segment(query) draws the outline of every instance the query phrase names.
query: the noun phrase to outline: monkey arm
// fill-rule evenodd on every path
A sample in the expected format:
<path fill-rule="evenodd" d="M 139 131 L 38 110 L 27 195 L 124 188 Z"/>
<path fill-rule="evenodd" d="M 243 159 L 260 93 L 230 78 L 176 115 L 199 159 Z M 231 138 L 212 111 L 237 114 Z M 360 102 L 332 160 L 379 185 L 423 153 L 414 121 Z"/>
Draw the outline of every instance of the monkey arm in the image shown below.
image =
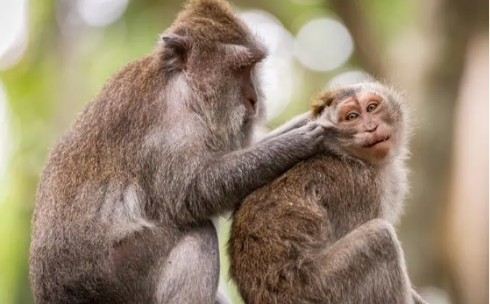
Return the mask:
<path fill-rule="evenodd" d="M 319 292 L 328 303 L 392 303 L 401 304 L 424 303 L 420 298 L 413 299 L 411 285 L 407 275 L 402 251 L 393 228 L 388 222 L 377 219 L 363 225 L 335 243 L 319 256 L 318 265 Z"/>
<path fill-rule="evenodd" d="M 261 142 L 251 147 L 216 157 L 201 166 L 189 185 L 184 203 L 178 206 L 179 210 L 173 214 L 178 224 L 183 224 L 206 220 L 213 216 L 234 208 L 240 201 L 253 191 L 271 181 L 300 161 L 313 155 L 318 151 L 318 147 L 328 136 L 335 136 L 335 130 L 327 129 L 316 123 L 310 123 L 304 126 L 265 142 Z"/>
<path fill-rule="evenodd" d="M 239 151 L 233 152 L 211 160 L 197 175 L 192 181 L 184 207 L 184 213 L 180 212 L 183 216 L 187 212 L 193 215 L 188 218 L 207 219 L 224 211 L 232 209 L 235 205 L 253 191 L 269 182 L 308 155 L 301 151 L 290 151 L 284 141 L 280 138 L 260 143 L 255 146 Z"/>
<path fill-rule="evenodd" d="M 309 111 L 302 114 L 296 116 L 282 125 L 267 134 L 264 138 L 260 139 L 259 143 L 260 142 L 264 142 L 295 129 L 304 126 L 311 118 L 312 113 Z"/>

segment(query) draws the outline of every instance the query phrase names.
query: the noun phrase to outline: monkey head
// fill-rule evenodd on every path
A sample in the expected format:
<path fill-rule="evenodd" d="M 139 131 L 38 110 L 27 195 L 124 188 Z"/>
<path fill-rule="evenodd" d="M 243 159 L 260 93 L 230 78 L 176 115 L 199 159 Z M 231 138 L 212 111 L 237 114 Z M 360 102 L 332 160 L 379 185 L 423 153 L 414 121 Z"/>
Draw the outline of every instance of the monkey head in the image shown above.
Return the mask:
<path fill-rule="evenodd" d="M 407 114 L 401 94 L 392 88 L 375 82 L 367 82 L 353 85 L 338 87 L 328 91 L 320 93 L 313 103 L 313 115 L 321 120 L 326 120 L 334 125 L 340 131 L 353 136 L 339 139 L 339 144 L 341 152 L 358 158 L 364 161 L 375 164 L 383 163 L 399 153 L 405 153 L 406 148 L 407 124 Z"/>
<path fill-rule="evenodd" d="M 162 43 L 160 50 L 164 68 L 175 79 L 179 79 L 181 84 L 185 85 L 187 93 L 190 97 L 190 107 L 215 124 L 217 129 L 224 129 L 233 134 L 242 134 L 256 122 L 265 118 L 263 100 L 258 73 L 259 63 L 266 57 L 266 49 L 251 32 L 244 22 L 238 18 L 226 1 L 220 0 L 190 0 L 169 29 L 162 36 Z"/>

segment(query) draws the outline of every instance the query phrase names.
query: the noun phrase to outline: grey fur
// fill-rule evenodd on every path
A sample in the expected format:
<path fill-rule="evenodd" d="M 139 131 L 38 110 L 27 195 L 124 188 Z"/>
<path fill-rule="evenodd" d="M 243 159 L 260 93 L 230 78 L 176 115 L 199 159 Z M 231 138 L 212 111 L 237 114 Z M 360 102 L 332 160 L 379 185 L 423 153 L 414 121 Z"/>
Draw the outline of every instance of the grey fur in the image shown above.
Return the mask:
<path fill-rule="evenodd" d="M 216 234 L 211 218 L 227 210 L 233 210 L 242 199 L 300 161 L 316 154 L 331 131 L 313 122 L 250 147 L 253 129 L 263 122 L 265 116 L 260 84 L 254 67 L 249 73 L 239 72 L 240 65 L 251 66 L 265 55 L 263 48 L 224 0 L 192 0 L 184 9 L 152 53 L 130 63 L 112 76 L 92 102 L 88 104 L 72 127 L 54 146 L 41 177 L 37 192 L 30 252 L 30 280 L 36 304 L 98 304 L 183 303 L 214 304 L 219 275 L 219 258 Z M 232 44 L 241 44 L 240 54 L 234 54 Z M 244 56 L 243 48 L 249 50 Z"/>

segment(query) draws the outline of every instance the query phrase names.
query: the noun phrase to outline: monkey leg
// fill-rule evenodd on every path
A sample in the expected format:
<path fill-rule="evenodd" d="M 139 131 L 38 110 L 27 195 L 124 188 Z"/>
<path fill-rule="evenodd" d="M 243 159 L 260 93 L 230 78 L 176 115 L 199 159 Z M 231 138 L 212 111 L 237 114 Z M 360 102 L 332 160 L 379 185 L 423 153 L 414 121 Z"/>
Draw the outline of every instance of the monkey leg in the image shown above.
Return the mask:
<path fill-rule="evenodd" d="M 406 272 L 403 254 L 392 225 L 385 221 L 377 219 L 364 224 L 335 243 L 318 256 L 316 268 L 311 271 L 316 272 L 318 286 L 313 286 L 313 293 L 322 296 L 322 303 L 331 303 L 354 304 L 358 303 L 375 304 L 413 304 L 411 285 Z"/>
<path fill-rule="evenodd" d="M 219 254 L 217 234 L 213 225 L 209 223 L 210 224 L 191 231 L 184 235 L 174 248 L 170 252 L 166 259 L 162 261 L 160 270 L 158 274 L 159 278 L 156 289 L 156 299 L 158 304 L 185 304 L 189 303 L 198 304 L 208 304 L 225 303 L 227 302 L 219 302 L 222 297 L 215 299 L 219 280 Z"/>

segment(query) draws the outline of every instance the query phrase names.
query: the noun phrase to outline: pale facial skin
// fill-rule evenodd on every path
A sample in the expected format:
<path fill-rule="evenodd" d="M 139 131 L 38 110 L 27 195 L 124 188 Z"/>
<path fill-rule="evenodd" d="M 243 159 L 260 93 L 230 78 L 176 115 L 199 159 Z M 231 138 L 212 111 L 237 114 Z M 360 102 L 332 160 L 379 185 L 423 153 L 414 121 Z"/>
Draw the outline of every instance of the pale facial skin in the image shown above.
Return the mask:
<path fill-rule="evenodd" d="M 347 143 L 342 145 L 347 152 L 359 158 L 372 163 L 376 163 L 382 161 L 389 154 L 394 138 L 393 125 L 393 121 L 390 116 L 387 103 L 379 94 L 364 91 L 344 98 L 338 101 L 334 101 L 332 105 L 334 109 L 337 122 L 336 127 L 341 130 L 349 133 L 353 133 L 353 138 Z"/>

